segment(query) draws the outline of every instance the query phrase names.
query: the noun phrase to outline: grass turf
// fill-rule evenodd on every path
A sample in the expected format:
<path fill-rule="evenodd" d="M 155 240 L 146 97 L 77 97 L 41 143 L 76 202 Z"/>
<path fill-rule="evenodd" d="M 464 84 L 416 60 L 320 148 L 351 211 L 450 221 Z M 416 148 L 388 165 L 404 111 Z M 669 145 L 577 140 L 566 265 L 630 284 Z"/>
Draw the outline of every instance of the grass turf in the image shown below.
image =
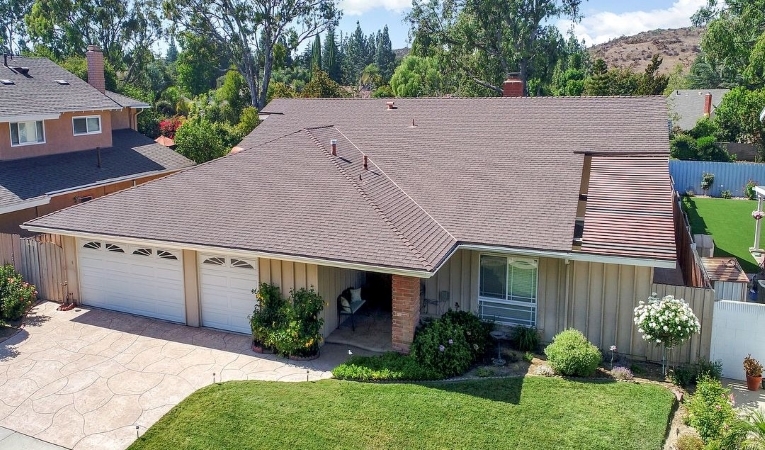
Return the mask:
<path fill-rule="evenodd" d="M 746 273 L 755 273 L 759 271 L 755 261 L 749 252 L 749 248 L 753 245 L 754 237 L 755 222 L 750 213 L 758 207 L 756 201 L 730 199 L 712 198 L 684 197 L 683 202 L 683 208 L 687 213 L 693 234 L 711 234 L 715 244 L 714 256 L 725 257 L 736 257 Z M 761 245 L 765 245 L 765 233 L 761 233 Z"/>
<path fill-rule="evenodd" d="M 506 448 L 542 449 L 661 449 L 673 403 L 673 394 L 657 385 L 607 382 L 575 381 L 554 378 L 528 377 L 458 382 L 418 384 L 370 384 L 333 380 L 305 383 L 290 383 L 247 381 L 215 384 L 199 390 L 175 407 L 131 446 L 129 450 L 150 449 L 385 449 L 394 448 L 451 449 Z"/>

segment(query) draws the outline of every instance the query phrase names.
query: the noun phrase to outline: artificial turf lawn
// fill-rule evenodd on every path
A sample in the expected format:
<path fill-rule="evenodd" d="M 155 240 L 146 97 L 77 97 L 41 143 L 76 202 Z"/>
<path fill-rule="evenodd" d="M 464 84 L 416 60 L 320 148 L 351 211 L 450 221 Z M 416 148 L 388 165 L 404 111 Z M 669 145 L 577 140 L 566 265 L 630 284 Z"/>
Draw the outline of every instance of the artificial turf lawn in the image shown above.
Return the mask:
<path fill-rule="evenodd" d="M 531 449 L 661 449 L 673 403 L 673 394 L 658 385 L 608 382 L 576 381 L 555 378 L 527 377 L 518 378 L 415 384 L 370 384 L 333 380 L 298 383 L 250 381 L 235 381 L 208 386 L 194 393 L 175 407 L 131 446 L 129 450 L 148 449 L 490 449 L 508 448 Z"/>
<path fill-rule="evenodd" d="M 749 252 L 749 248 L 753 245 L 754 241 L 755 220 L 751 216 L 752 211 L 757 210 L 757 202 L 748 200 L 713 198 L 683 197 L 683 208 L 687 214 L 693 234 L 711 234 L 714 241 L 715 247 L 714 256 L 725 257 L 733 256 L 737 259 L 746 273 L 755 273 L 759 271 L 755 261 Z M 761 233 L 761 246 L 765 244 L 765 233 Z"/>

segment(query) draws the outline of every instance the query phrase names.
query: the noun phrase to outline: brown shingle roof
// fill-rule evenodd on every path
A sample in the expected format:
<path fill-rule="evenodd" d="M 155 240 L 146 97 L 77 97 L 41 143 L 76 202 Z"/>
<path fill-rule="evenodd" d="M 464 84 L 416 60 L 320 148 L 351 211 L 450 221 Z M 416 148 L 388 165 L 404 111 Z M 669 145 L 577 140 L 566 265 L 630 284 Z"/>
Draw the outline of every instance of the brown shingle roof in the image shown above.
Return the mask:
<path fill-rule="evenodd" d="M 714 258 L 702 258 L 702 262 L 707 274 L 711 281 L 733 282 L 748 283 L 749 279 L 740 266 L 736 258 L 728 257 L 716 257 Z"/>
<path fill-rule="evenodd" d="M 668 173 L 668 161 L 666 157 L 638 157 L 592 156 L 581 252 L 586 253 L 673 261 L 676 257 L 671 186 Z"/>
<path fill-rule="evenodd" d="M 395 99 L 396 110 L 386 110 L 386 100 L 275 100 L 265 109 L 272 114 L 240 144 L 245 151 L 148 184 L 32 221 L 34 226 L 73 231 L 162 240 L 411 269 L 432 271 L 458 243 L 521 249 L 570 252 L 584 157 L 580 152 L 668 155 L 666 105 L 662 97 L 634 98 Z M 338 158 L 330 157 L 330 140 L 338 139 Z M 362 169 L 363 154 L 368 156 L 369 171 Z"/>

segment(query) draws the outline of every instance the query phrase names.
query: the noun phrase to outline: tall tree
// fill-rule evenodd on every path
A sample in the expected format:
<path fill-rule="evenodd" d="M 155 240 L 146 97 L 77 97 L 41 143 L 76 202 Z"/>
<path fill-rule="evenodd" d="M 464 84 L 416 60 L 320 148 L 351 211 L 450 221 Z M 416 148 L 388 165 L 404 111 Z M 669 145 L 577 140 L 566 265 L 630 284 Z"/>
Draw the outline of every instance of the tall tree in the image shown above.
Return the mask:
<path fill-rule="evenodd" d="M 723 3 L 716 0 L 708 0 L 707 6 L 699 10 L 692 18 L 698 25 L 707 22 L 707 30 L 702 39 L 701 48 L 711 66 L 721 68 L 720 72 L 726 81 L 732 84 L 741 83 L 752 88 L 759 88 L 765 86 L 762 78 L 758 76 L 758 71 L 763 70 L 757 65 L 763 62 L 757 60 L 758 48 L 765 46 L 765 0 L 727 0 Z"/>
<path fill-rule="evenodd" d="M 172 63 L 177 60 L 179 51 L 174 38 L 172 36 L 167 50 L 165 55 L 165 59 L 168 63 Z"/>
<path fill-rule="evenodd" d="M 193 97 L 206 92 L 215 86 L 215 79 L 224 72 L 220 69 L 226 64 L 220 58 L 220 52 L 214 44 L 192 33 L 183 32 L 178 35 L 182 50 L 179 54 L 176 64 L 177 83 L 182 92 Z"/>
<path fill-rule="evenodd" d="M 6 52 L 12 54 L 21 52 L 26 46 L 26 42 L 28 38 L 24 17 L 30 10 L 32 4 L 32 0 L 13 0 L 9 1 L 0 1 L 0 52 Z"/>
<path fill-rule="evenodd" d="M 340 60 L 340 56 L 335 34 L 334 27 L 330 27 L 325 38 L 322 59 L 323 64 L 322 69 L 332 80 L 339 83 L 342 79 L 342 74 Z"/>
<path fill-rule="evenodd" d="M 453 57 L 462 71 L 475 82 L 498 93 L 502 93 L 501 82 L 509 73 L 518 71 L 526 92 L 526 85 L 533 68 L 534 58 L 544 52 L 539 46 L 539 38 L 545 34 L 545 28 L 552 25 L 542 25 L 562 16 L 578 22 L 580 18 L 579 8 L 582 0 L 413 0 L 412 10 L 407 17 L 415 34 L 432 36 L 436 45 L 446 49 Z M 490 71 L 479 65 L 478 61 L 491 63 Z"/>
<path fill-rule="evenodd" d="M 215 43 L 234 63 L 248 84 L 252 105 L 260 110 L 265 104 L 274 65 L 275 48 L 285 37 L 290 51 L 296 49 L 300 44 L 325 30 L 329 26 L 336 25 L 341 15 L 335 0 L 164 0 L 165 15 L 173 22 L 175 28 L 179 27 Z"/>
<path fill-rule="evenodd" d="M 313 44 L 311 48 L 311 68 L 312 74 L 315 67 L 321 71 L 322 63 L 322 48 L 321 43 L 320 36 L 321 35 L 317 34 L 314 40 Z"/>
<path fill-rule="evenodd" d="M 382 78 L 384 82 L 389 81 L 395 69 L 395 54 L 393 51 L 388 29 L 386 24 L 378 36 L 375 57 L 375 63 L 379 69 Z"/>
<path fill-rule="evenodd" d="M 365 67 L 372 62 L 372 55 L 369 48 L 369 43 L 360 26 L 359 22 L 357 21 L 355 30 L 344 43 L 343 75 L 344 83 L 351 85 L 355 85 Z"/>
<path fill-rule="evenodd" d="M 161 20 L 158 14 L 158 0 L 35 0 L 30 12 L 25 18 L 32 44 L 48 47 L 55 57 L 60 59 L 71 56 L 82 55 L 89 44 L 96 44 L 100 46 L 107 60 L 117 69 L 125 73 L 128 81 L 153 60 L 151 47 L 162 34 Z"/>

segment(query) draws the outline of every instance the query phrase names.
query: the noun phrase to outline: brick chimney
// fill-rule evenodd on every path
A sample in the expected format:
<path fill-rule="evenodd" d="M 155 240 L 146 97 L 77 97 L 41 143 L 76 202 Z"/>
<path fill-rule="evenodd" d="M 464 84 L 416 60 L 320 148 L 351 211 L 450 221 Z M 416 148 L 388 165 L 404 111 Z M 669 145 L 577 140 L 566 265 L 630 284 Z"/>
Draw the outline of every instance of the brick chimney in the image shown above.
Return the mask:
<path fill-rule="evenodd" d="M 704 117 L 710 118 L 709 117 L 711 116 L 712 106 L 712 94 L 710 93 L 706 93 L 705 95 L 704 110 Z"/>
<path fill-rule="evenodd" d="M 523 82 L 521 81 L 518 73 L 510 73 L 507 80 L 503 84 L 503 97 L 521 97 L 524 95 L 523 90 Z"/>
<path fill-rule="evenodd" d="M 88 83 L 104 94 L 105 90 L 104 61 L 103 53 L 97 45 L 88 45 L 86 55 L 88 70 Z"/>

